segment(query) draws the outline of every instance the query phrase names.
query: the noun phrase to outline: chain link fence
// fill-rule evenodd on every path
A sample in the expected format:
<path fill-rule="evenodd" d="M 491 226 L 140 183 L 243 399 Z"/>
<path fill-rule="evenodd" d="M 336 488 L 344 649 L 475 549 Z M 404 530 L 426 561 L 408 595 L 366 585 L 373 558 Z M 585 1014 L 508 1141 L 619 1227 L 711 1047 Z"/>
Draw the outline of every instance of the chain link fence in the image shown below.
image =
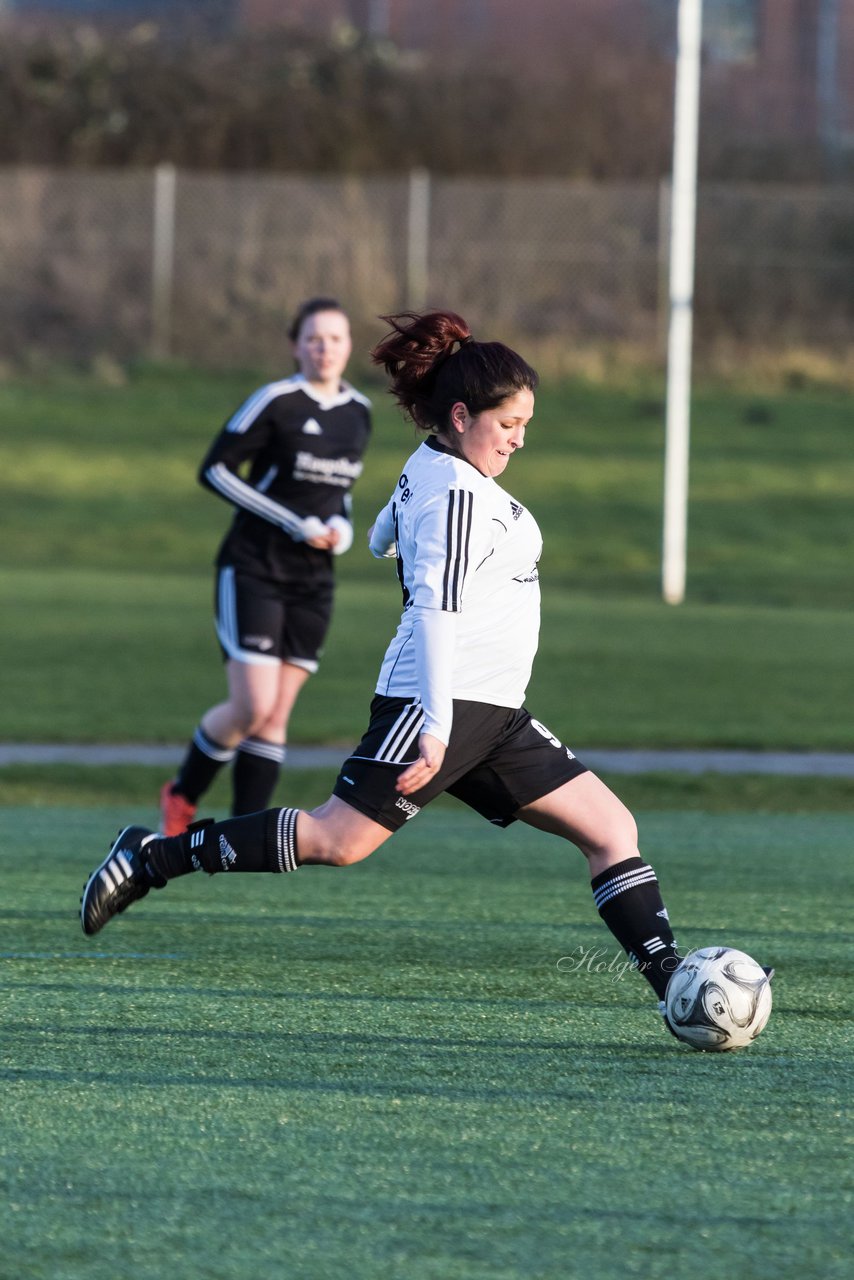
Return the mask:
<path fill-rule="evenodd" d="M 580 346 L 630 344 L 652 361 L 662 360 L 667 322 L 666 262 L 669 232 L 669 191 L 667 185 L 441 178 L 423 174 L 364 178 L 190 173 L 162 167 L 154 172 L 6 169 L 0 183 L 0 361 L 172 358 L 204 366 L 281 368 L 287 318 L 301 299 L 319 292 L 338 295 L 351 312 L 362 348 L 378 337 L 377 315 L 409 307 L 448 306 L 463 312 L 481 335 L 517 342 L 542 359 Z M 769 350 L 795 346 L 842 352 L 854 345 L 854 189 L 727 185 L 701 187 L 698 198 L 695 347 L 699 358 L 722 340 Z"/>

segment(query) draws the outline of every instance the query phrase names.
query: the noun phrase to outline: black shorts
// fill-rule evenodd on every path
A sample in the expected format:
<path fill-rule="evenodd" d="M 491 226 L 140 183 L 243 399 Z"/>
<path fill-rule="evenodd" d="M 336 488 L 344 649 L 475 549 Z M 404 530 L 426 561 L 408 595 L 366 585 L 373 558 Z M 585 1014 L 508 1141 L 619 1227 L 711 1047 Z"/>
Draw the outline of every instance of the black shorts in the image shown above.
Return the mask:
<path fill-rule="evenodd" d="M 505 827 L 514 821 L 517 811 L 588 770 L 545 726 L 532 718 L 526 709 L 511 709 L 455 699 L 452 734 L 441 769 L 425 787 L 406 797 L 396 790 L 396 779 L 404 767 L 419 757 L 418 742 L 424 715 L 419 701 L 376 695 L 372 701 L 370 724 L 358 747 L 342 766 L 333 789 L 335 795 L 388 830 L 396 831 L 435 797 L 445 792 L 458 798 L 494 824 Z"/>
<path fill-rule="evenodd" d="M 288 662 L 311 672 L 316 671 L 332 615 L 333 584 L 282 585 L 244 573 L 229 566 L 218 568 L 216 579 L 215 610 L 216 630 L 224 656 L 244 663 L 257 664 Z"/>

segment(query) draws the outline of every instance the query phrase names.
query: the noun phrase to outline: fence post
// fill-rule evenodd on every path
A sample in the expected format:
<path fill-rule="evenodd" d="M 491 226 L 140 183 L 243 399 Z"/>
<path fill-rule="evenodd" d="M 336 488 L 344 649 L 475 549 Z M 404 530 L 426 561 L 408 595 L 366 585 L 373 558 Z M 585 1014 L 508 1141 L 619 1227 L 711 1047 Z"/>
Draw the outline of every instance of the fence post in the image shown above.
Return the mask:
<path fill-rule="evenodd" d="M 176 170 L 172 163 L 161 163 L 155 167 L 154 176 L 152 278 L 152 322 L 151 353 L 154 359 L 168 359 L 171 354 L 172 307 L 174 274 Z"/>
<path fill-rule="evenodd" d="M 430 175 L 428 171 L 419 168 L 411 171 L 409 177 L 409 190 L 407 240 L 406 304 L 410 309 L 419 310 L 425 306 L 428 293 L 429 265 Z"/>

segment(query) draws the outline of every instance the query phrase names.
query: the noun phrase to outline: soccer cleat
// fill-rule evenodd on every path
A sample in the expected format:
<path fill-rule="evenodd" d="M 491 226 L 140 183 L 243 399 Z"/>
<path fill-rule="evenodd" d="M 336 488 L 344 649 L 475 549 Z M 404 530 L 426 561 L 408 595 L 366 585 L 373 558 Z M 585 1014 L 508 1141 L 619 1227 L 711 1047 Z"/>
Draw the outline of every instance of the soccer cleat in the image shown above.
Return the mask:
<path fill-rule="evenodd" d="M 174 782 L 168 782 L 163 785 L 160 795 L 161 833 L 165 836 L 175 836 L 185 833 L 193 821 L 198 808 L 178 792 L 173 791 Z"/>
<path fill-rule="evenodd" d="M 141 852 L 145 845 L 157 837 L 148 827 L 129 826 L 120 831 L 105 860 L 92 874 L 84 886 L 80 912 L 83 931 L 88 935 L 95 935 L 116 915 L 147 894 L 153 883 L 147 874 Z"/>

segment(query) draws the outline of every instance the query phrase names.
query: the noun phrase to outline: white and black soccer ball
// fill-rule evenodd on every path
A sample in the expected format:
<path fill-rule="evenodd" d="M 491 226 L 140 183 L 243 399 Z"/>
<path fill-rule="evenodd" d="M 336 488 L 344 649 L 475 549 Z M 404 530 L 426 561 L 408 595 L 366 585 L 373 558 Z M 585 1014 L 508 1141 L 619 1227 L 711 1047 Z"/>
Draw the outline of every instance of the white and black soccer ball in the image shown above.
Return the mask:
<path fill-rule="evenodd" d="M 719 1052 L 740 1049 L 752 1043 L 766 1025 L 772 1008 L 771 981 L 761 966 L 744 952 L 727 947 L 707 947 L 692 952 L 680 961 L 668 984 L 665 1003 L 666 1017 L 676 1036 L 696 1049 Z"/>

